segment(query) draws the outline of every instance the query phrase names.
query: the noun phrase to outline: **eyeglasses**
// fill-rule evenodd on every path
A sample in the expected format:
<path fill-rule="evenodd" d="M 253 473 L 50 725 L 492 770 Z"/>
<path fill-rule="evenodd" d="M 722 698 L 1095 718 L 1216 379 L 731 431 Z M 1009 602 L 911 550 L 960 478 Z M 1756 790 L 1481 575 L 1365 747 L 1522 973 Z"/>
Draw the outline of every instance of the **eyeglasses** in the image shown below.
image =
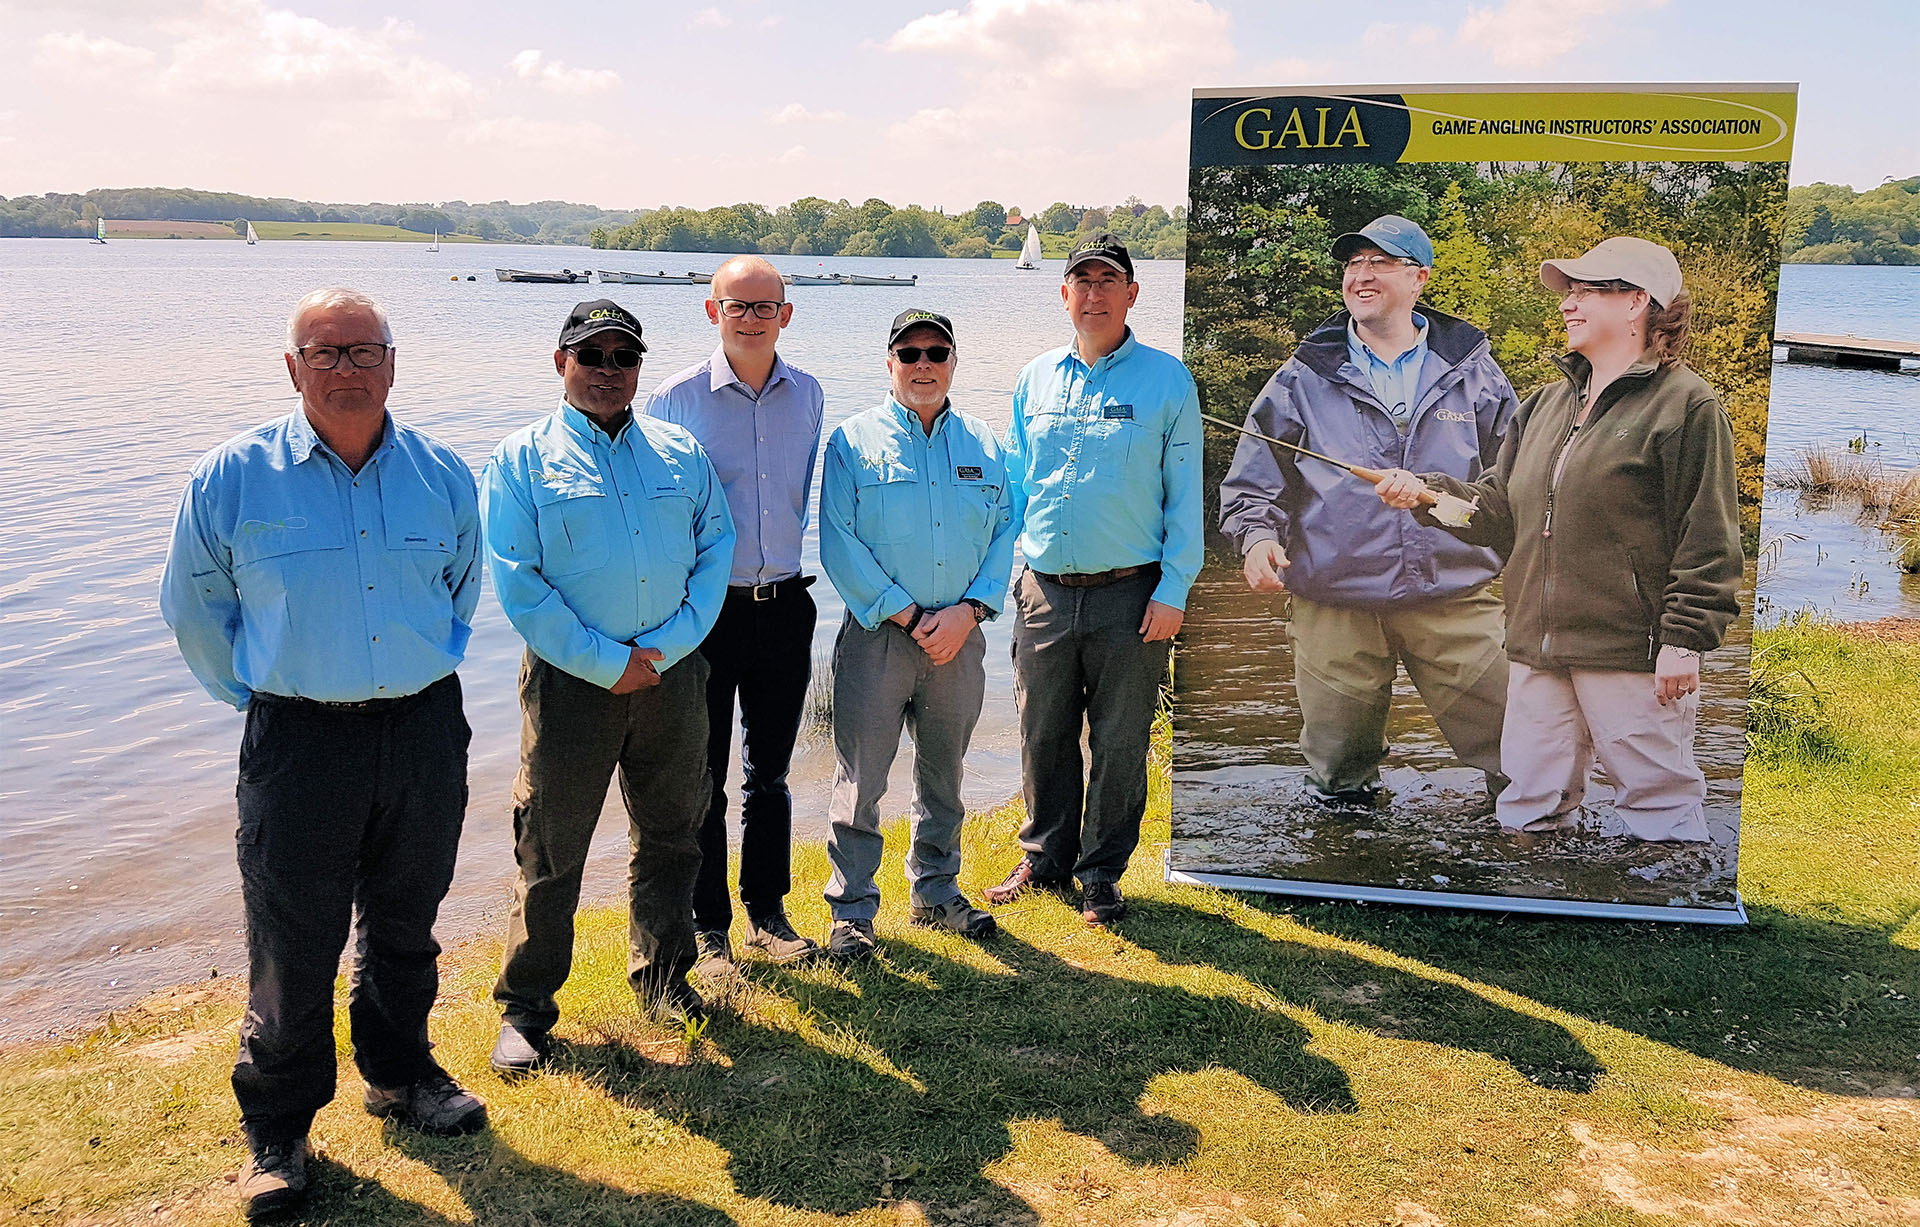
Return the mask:
<path fill-rule="evenodd" d="M 778 300 L 748 301 L 728 298 L 718 300 L 720 311 L 726 317 L 735 319 L 744 318 L 750 311 L 757 318 L 765 320 L 774 318 L 785 304 Z"/>
<path fill-rule="evenodd" d="M 341 365 L 343 357 L 352 368 L 368 369 L 381 365 L 395 346 L 383 343 L 365 343 L 345 347 L 333 346 L 302 346 L 295 349 L 304 365 L 313 370 L 331 370 Z"/>
<path fill-rule="evenodd" d="M 923 346 L 901 346 L 892 351 L 894 357 L 905 365 L 916 365 L 924 355 L 927 361 L 935 365 L 941 365 L 948 361 L 954 351 L 950 346 L 943 345 Z"/>
<path fill-rule="evenodd" d="M 588 367 L 600 368 L 610 364 L 628 370 L 640 367 L 643 353 L 638 349 L 630 347 L 610 349 L 592 345 L 576 346 L 570 350 L 578 364 Z"/>
<path fill-rule="evenodd" d="M 1065 282 L 1071 290 L 1082 293 L 1099 292 L 1118 292 L 1130 284 L 1132 279 L 1113 275 L 1096 277 L 1082 276 L 1069 276 Z"/>
<path fill-rule="evenodd" d="M 1595 294 L 1628 293 L 1640 288 L 1618 280 L 1603 282 L 1570 282 L 1569 287 L 1562 296 L 1563 301 L 1570 300 L 1578 303 Z"/>
<path fill-rule="evenodd" d="M 1354 256 L 1345 261 L 1343 267 L 1347 274 L 1358 274 L 1364 272 L 1376 274 L 1400 267 L 1421 267 L 1418 261 L 1406 258 L 1379 254 L 1361 256 Z"/>

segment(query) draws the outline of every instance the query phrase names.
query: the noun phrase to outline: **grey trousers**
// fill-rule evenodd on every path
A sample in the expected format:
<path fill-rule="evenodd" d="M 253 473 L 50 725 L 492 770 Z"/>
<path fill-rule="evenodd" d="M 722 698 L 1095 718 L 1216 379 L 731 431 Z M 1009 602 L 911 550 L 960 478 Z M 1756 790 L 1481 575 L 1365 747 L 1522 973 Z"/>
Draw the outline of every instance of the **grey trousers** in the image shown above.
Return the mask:
<path fill-rule="evenodd" d="M 912 905 L 931 908 L 959 896 L 960 838 L 965 811 L 961 798 L 963 762 L 984 699 L 984 634 L 976 627 L 952 661 L 937 667 L 907 632 L 889 622 L 870 632 L 848 614 L 837 637 L 834 658 L 834 734 L 836 769 L 829 810 L 831 822 L 828 850 L 833 872 L 824 896 L 835 919 L 873 919 L 881 899 L 874 879 L 883 855 L 879 808 L 904 725 L 914 742 L 914 786 L 910 843 L 905 865 Z"/>
<path fill-rule="evenodd" d="M 1160 688 L 1167 677 L 1171 641 L 1143 642 L 1139 629 L 1160 572 L 1154 568 L 1097 589 L 1058 586 L 1025 569 L 1016 584 L 1013 654 L 1022 737 L 1023 789 L 1028 813 L 1018 838 L 1038 877 L 1077 877 L 1083 886 L 1119 880 L 1136 845 L 1147 796 L 1147 759 Z M 1091 759 L 1083 785 L 1082 720 L 1087 728 Z"/>
<path fill-rule="evenodd" d="M 693 963 L 692 891 L 701 858 L 697 838 L 711 795 L 707 763 L 706 661 L 696 652 L 666 670 L 657 686 L 621 696 L 567 673 L 528 651 L 520 676 L 523 722 L 520 771 L 514 783 L 514 851 L 518 869 L 503 966 L 493 994 L 508 1022 L 545 1030 L 560 1015 L 554 996 L 570 974 L 576 910 L 587 853 L 616 767 L 629 820 L 629 983 L 641 1000 L 656 998 L 669 977 L 684 975 Z"/>

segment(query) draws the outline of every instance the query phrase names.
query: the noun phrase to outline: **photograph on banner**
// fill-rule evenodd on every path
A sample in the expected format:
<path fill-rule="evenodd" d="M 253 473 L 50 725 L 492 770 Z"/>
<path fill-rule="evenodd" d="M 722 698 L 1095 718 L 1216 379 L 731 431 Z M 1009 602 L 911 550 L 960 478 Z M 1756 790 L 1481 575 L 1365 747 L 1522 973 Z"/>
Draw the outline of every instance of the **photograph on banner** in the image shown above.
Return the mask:
<path fill-rule="evenodd" d="M 1736 884 L 1752 607 L 1774 319 L 1795 99 L 1794 86 L 1541 86 L 1201 90 L 1194 93 L 1184 348 L 1206 415 L 1207 564 L 1190 597 L 1176 668 L 1171 877 L 1253 890 L 1483 908 L 1729 923 L 1744 921 Z"/>

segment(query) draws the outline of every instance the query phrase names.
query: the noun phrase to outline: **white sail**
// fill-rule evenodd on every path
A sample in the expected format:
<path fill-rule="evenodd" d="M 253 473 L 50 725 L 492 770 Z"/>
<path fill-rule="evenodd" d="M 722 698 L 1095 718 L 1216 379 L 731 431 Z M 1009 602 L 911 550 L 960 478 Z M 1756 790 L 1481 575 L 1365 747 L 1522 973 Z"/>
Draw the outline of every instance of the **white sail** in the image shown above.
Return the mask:
<path fill-rule="evenodd" d="M 96 236 L 95 241 L 101 243 L 106 243 L 106 228 L 104 216 L 97 219 Z"/>
<path fill-rule="evenodd" d="M 430 252 L 438 252 L 440 249 L 438 232 L 435 232 L 431 243 L 427 250 Z"/>
<path fill-rule="evenodd" d="M 246 244 L 251 245 L 257 243 L 258 239 L 257 233 L 252 223 L 248 220 L 246 230 Z"/>
<path fill-rule="evenodd" d="M 1036 269 L 1042 256 L 1041 242 L 1036 227 L 1030 223 L 1028 233 L 1015 267 L 1022 269 Z"/>

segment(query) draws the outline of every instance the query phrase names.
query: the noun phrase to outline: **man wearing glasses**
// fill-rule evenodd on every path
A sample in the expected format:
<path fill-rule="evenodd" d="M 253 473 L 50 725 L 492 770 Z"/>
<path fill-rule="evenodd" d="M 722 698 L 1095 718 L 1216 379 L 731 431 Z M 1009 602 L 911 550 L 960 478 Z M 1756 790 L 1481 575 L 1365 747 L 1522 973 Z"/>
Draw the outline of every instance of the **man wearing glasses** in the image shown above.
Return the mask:
<path fill-rule="evenodd" d="M 452 877 L 465 807 L 468 730 L 457 675 L 479 594 L 479 527 L 472 473 L 449 447 L 393 419 L 385 409 L 396 371 L 391 329 L 380 305 L 356 290 L 320 289 L 302 298 L 289 319 L 286 366 L 301 403 L 288 415 L 231 439 L 199 460 L 181 504 L 160 588 L 160 607 L 190 668 L 211 696 L 247 713 L 239 760 L 237 843 L 248 950 L 249 992 L 232 1079 L 251 1156 L 236 1183 L 250 1219 L 293 1211 L 307 1197 L 307 1135 L 314 1115 L 336 1092 L 333 984 L 349 933 L 356 939 L 349 1008 L 351 1041 L 368 1111 L 431 1134 L 466 1134 L 486 1126 L 486 1110 L 431 1058 L 426 1026 L 438 985 L 433 922 Z"/>
<path fill-rule="evenodd" d="M 712 671 L 706 688 L 711 795 L 700 834 L 702 859 L 693 902 L 701 981 L 720 987 L 735 976 L 730 932 L 733 912 L 729 890 L 726 787 L 738 694 L 742 749 L 739 894 L 746 913 L 746 944 L 776 962 L 794 962 L 818 953 L 817 943 L 796 934 L 784 911 L 784 899 L 791 890 L 791 799 L 787 777 L 809 682 L 816 606 L 807 589 L 815 577 L 801 574 L 801 550 L 821 433 L 824 400 L 818 383 L 776 353 L 778 337 L 793 315 L 779 272 L 757 256 L 727 260 L 714 275 L 705 313 L 718 330 L 719 345 L 707 359 L 665 380 L 648 400 L 646 414 L 682 426 L 701 442 L 717 469 L 739 534 L 720 618 L 702 649 Z"/>
<path fill-rule="evenodd" d="M 1016 381 L 1007 453 L 1016 515 L 1024 517 L 1020 545 L 1029 565 L 1016 586 L 1013 637 L 1027 816 L 1018 838 L 1026 854 L 1006 880 L 985 892 L 990 903 L 1007 903 L 1032 888 L 1063 890 L 1080 879 L 1083 919 L 1096 926 L 1114 922 L 1126 912 L 1118 882 L 1137 843 L 1146 800 L 1148 744 L 1173 637 L 1182 624 L 1187 593 L 1202 564 L 1200 422 L 1195 383 L 1179 359 L 1139 343 L 1125 322 L 1139 292 L 1128 250 L 1111 233 L 1096 234 L 1070 252 L 1061 294 L 1076 340 L 1029 362 Z M 1087 728 L 1092 759 L 1083 784 L 1082 722 Z"/>
<path fill-rule="evenodd" d="M 554 996 L 570 974 L 574 915 L 591 838 L 616 767 L 629 820 L 629 984 L 642 1010 L 664 1020 L 701 1018 L 705 1004 L 686 979 L 694 959 L 691 901 L 707 782 L 705 692 L 708 668 L 697 650 L 719 614 L 735 533 L 717 477 L 703 450 L 684 430 L 631 413 L 645 346 L 637 319 L 605 299 L 577 304 L 564 324 L 553 359 L 565 393 L 554 413 L 504 439 L 482 472 L 481 505 L 486 555 L 500 605 L 528 645 L 520 676 L 522 759 L 513 794 L 517 879 L 502 969 L 494 991 L 504 1019 L 490 1063 L 505 1076 L 529 1073 L 543 1061 L 558 1013 Z"/>
<path fill-rule="evenodd" d="M 947 398 L 957 363 L 951 321 L 931 311 L 909 310 L 893 319 L 887 364 L 892 393 L 883 404 L 844 421 L 828 442 L 821 498 L 821 564 L 848 608 L 835 645 L 834 728 L 836 759 L 828 850 L 834 873 L 825 895 L 833 916 L 827 951 L 838 959 L 864 958 L 874 953 L 879 891 L 873 879 L 882 859 L 879 807 L 904 726 L 914 739 L 914 798 L 911 842 L 906 861 L 913 923 L 980 940 L 998 932 L 994 918 L 969 904 L 959 888 L 963 760 L 983 702 L 985 639 L 978 625 L 1003 607 L 1015 536 L 1003 452 L 986 423 L 952 409 Z"/>
<path fill-rule="evenodd" d="M 1502 566 L 1497 554 L 1393 514 L 1366 484 L 1335 468 L 1243 435 L 1221 486 L 1221 526 L 1243 555 L 1245 579 L 1254 591 L 1292 594 L 1289 625 L 1309 790 L 1323 804 L 1368 808 L 1374 804 L 1396 669 L 1405 667 L 1459 761 L 1483 772 L 1491 798 L 1505 785 L 1498 756 L 1507 682 L 1502 606 L 1487 586 Z M 1481 329 L 1418 302 L 1433 265 L 1433 245 L 1419 225 L 1389 214 L 1335 240 L 1331 254 L 1342 269 L 1343 309 L 1310 333 L 1264 388 L 1246 416 L 1249 429 L 1361 465 L 1444 473 L 1469 483 L 1494 462 L 1517 403 Z"/>

